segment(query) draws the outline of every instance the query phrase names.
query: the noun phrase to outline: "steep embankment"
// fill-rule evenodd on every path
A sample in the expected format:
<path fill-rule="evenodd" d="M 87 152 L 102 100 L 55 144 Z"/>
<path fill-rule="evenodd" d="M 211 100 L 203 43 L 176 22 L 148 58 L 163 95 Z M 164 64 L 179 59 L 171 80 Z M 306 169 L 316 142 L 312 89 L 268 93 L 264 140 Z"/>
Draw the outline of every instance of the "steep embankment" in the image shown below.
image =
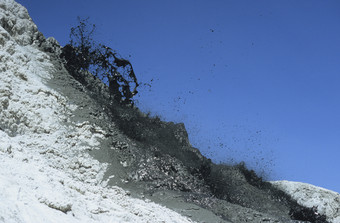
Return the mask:
<path fill-rule="evenodd" d="M 78 82 L 65 68 L 59 56 L 62 50 L 57 41 L 52 38 L 46 40 L 36 27 L 23 7 L 11 0 L 0 0 L 0 152 L 0 221 L 9 222 L 189 222 L 193 220 L 201 222 L 294 222 L 291 217 L 312 222 L 325 222 L 324 218 L 314 210 L 303 207 L 283 192 L 258 178 L 254 172 L 248 170 L 242 165 L 234 166 L 216 165 L 201 155 L 199 151 L 191 146 L 183 124 L 165 123 L 156 118 L 150 118 L 133 108 L 120 106 L 112 102 L 107 93 L 107 88 L 86 71 L 75 76 L 83 75 L 82 81 Z M 166 208 L 150 201 L 167 206 Z"/>

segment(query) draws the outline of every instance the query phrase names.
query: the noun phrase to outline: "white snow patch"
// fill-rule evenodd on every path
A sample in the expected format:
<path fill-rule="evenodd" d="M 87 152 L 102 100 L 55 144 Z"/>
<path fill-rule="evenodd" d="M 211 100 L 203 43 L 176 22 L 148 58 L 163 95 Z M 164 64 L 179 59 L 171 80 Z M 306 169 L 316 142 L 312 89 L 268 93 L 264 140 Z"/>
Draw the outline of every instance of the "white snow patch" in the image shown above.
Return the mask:
<path fill-rule="evenodd" d="M 311 208 L 313 207 L 317 207 L 318 213 L 326 215 L 328 221 L 335 223 L 340 223 L 340 194 L 336 192 L 332 191 L 319 187 L 310 184 L 297 182 L 287 181 L 275 181 L 271 182 L 274 186 L 290 195 L 294 199 L 301 205 Z"/>

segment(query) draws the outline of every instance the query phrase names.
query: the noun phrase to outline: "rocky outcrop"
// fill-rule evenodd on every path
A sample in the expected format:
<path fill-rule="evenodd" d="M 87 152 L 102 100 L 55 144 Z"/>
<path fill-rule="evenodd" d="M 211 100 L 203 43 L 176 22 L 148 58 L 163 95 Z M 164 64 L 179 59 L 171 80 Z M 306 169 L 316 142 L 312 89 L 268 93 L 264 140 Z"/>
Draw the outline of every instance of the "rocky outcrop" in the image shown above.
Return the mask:
<path fill-rule="evenodd" d="M 38 31 L 37 26 L 33 22 L 25 8 L 13 1 L 9 0 L 2 0 L 0 3 L 0 22 L 1 30 L 0 41 L 0 45 L 3 45 L 10 40 L 12 40 L 16 43 L 23 46 L 39 43 L 43 39 L 43 35 Z"/>

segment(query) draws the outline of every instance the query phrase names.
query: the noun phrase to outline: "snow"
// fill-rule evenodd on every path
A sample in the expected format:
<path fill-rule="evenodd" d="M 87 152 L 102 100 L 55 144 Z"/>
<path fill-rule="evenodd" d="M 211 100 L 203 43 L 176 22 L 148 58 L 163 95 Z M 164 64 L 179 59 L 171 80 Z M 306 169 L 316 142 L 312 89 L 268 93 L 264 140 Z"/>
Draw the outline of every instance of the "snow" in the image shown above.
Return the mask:
<path fill-rule="evenodd" d="M 52 78 L 52 72 L 55 68 L 51 62 L 50 56 L 39 50 L 36 46 L 41 35 L 23 7 L 12 0 L 0 0 L 0 139 L 0 222 L 99 222 L 193 222 L 171 210 L 147 200 L 136 199 L 129 196 L 128 192 L 118 187 L 108 187 L 103 179 L 108 164 L 100 163 L 88 155 L 85 151 L 97 149 L 100 145 L 99 140 L 104 137 L 105 133 L 99 126 L 92 125 L 88 122 L 78 123 L 71 122 L 69 117 L 77 107 L 59 93 L 47 87 L 46 82 Z M 92 129 L 96 130 L 94 135 Z"/>
<path fill-rule="evenodd" d="M 171 210 L 147 200 L 136 199 L 129 196 L 128 192 L 118 187 L 108 187 L 107 182 L 102 179 L 109 164 L 99 162 L 88 155 L 87 151 L 99 149 L 101 140 L 106 134 L 101 128 L 88 122 L 74 123 L 70 118 L 77 107 L 76 103 L 71 103 L 67 98 L 45 85 L 53 76 L 54 66 L 49 55 L 39 50 L 37 46 L 43 37 L 29 16 L 26 9 L 12 0 L 0 0 L 0 222 L 14 223 L 23 222 L 27 223 L 72 222 L 193 222 Z M 308 207 L 318 206 L 318 211 L 322 214 L 326 214 L 331 222 L 340 222 L 340 194 L 308 184 L 284 181 L 272 183 L 289 194 L 301 204 Z"/>
<path fill-rule="evenodd" d="M 336 192 L 332 191 L 306 183 L 287 181 L 274 181 L 270 183 L 274 184 L 273 185 L 287 193 L 301 205 L 312 208 L 313 207 L 317 207 L 318 213 L 323 214 L 327 216 L 327 220 L 334 223 L 340 223 L 340 194 Z"/>

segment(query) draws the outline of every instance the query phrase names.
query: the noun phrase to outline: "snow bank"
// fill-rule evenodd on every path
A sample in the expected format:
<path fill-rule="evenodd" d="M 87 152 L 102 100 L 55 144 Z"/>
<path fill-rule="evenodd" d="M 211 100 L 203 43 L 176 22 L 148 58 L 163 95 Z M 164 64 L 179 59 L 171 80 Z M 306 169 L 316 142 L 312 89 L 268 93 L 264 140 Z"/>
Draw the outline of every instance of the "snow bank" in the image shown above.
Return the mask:
<path fill-rule="evenodd" d="M 103 177 L 108 165 L 99 162 L 88 155 L 86 151 L 97 149 L 100 145 L 99 140 L 104 137 L 105 133 L 102 129 L 87 122 L 79 123 L 73 123 L 69 118 L 77 107 L 60 94 L 48 87 L 45 83 L 52 78 L 52 72 L 55 68 L 51 62 L 50 56 L 38 49 L 39 41 L 43 38 L 30 18 L 26 9 L 12 0 L 0 0 L 0 170 L 0 222 L 102 222 L 192 222 L 186 218 L 164 207 L 148 201 L 131 198 L 126 191 L 117 187 L 106 187 Z"/>
<path fill-rule="evenodd" d="M 326 189 L 309 184 L 305 183 L 286 181 L 274 181 L 271 182 L 274 186 L 292 196 L 292 198 L 296 200 L 299 204 L 311 208 L 316 206 L 318 213 L 323 214 L 327 216 L 327 220 L 334 223 L 340 223 L 340 194 Z"/>

